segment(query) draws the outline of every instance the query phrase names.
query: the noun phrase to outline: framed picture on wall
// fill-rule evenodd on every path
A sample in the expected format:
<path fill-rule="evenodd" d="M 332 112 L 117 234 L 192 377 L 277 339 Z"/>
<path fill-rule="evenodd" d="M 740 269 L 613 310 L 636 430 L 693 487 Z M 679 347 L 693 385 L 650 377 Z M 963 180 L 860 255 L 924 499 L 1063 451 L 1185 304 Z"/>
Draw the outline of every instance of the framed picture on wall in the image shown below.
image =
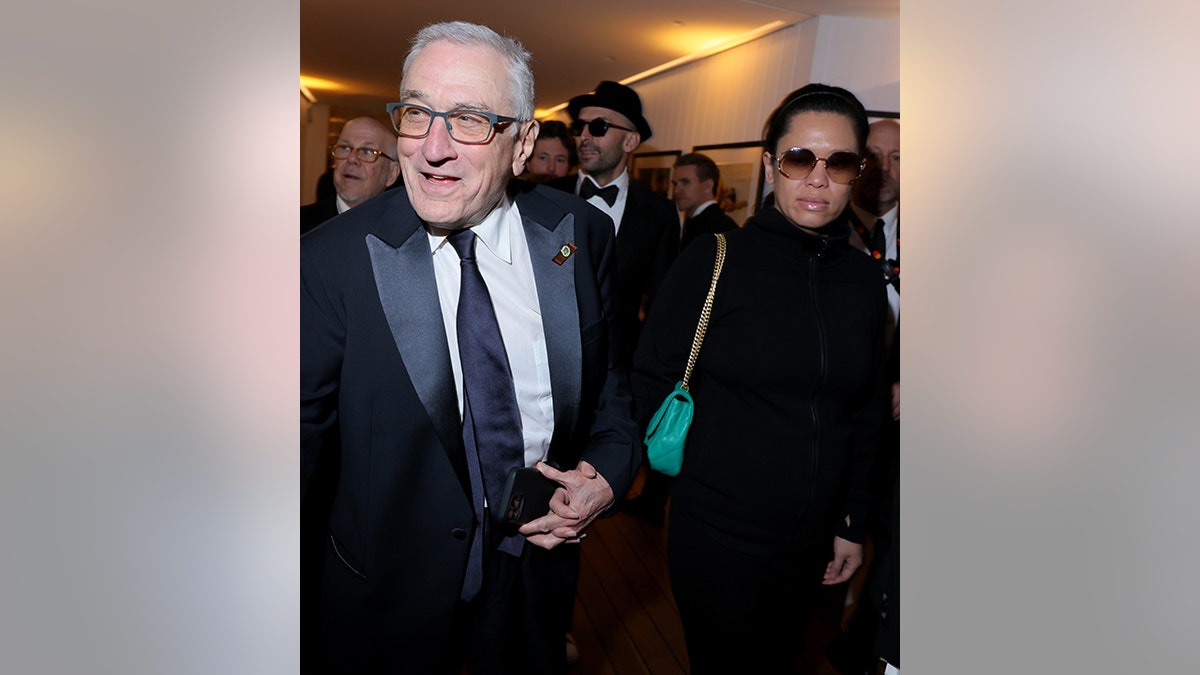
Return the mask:
<path fill-rule="evenodd" d="M 758 211 L 764 192 L 764 178 L 762 170 L 762 144 L 759 140 L 734 143 L 695 146 L 692 151 L 709 157 L 717 164 L 721 177 L 721 183 L 717 189 L 717 203 L 739 226 Z"/>
<path fill-rule="evenodd" d="M 666 198 L 671 199 L 671 181 L 674 163 L 683 152 L 679 150 L 634 153 L 632 157 L 630 172 L 633 179 L 645 185 L 658 194 Z"/>

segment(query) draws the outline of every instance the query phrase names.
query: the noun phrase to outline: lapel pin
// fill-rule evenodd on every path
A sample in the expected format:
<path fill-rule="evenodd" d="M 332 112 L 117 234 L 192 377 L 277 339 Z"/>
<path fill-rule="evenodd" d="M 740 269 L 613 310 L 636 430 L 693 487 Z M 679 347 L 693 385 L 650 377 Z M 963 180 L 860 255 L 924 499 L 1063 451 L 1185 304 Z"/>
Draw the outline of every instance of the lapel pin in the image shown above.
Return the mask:
<path fill-rule="evenodd" d="M 567 243 L 562 246 L 552 260 L 560 266 L 564 264 L 569 257 L 578 249 L 573 243 Z"/>

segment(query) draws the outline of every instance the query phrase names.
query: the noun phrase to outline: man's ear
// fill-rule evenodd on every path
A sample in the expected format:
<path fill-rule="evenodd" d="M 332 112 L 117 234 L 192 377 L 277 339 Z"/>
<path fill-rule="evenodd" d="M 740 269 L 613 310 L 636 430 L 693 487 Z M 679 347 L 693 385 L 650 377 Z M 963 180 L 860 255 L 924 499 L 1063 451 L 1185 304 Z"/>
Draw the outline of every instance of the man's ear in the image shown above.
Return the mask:
<path fill-rule="evenodd" d="M 392 161 L 389 170 L 388 178 L 385 185 L 390 188 L 396 181 L 399 177 L 401 172 L 400 166 L 398 162 Z"/>
<path fill-rule="evenodd" d="M 626 135 L 623 145 L 623 149 L 626 154 L 631 154 L 640 146 L 641 142 L 640 134 L 636 132 L 633 132 Z"/>
<path fill-rule="evenodd" d="M 517 141 L 514 146 L 512 167 L 513 175 L 519 177 L 525 170 L 527 159 L 532 153 L 540 128 L 540 123 L 536 120 L 531 120 L 524 123 L 518 133 Z"/>

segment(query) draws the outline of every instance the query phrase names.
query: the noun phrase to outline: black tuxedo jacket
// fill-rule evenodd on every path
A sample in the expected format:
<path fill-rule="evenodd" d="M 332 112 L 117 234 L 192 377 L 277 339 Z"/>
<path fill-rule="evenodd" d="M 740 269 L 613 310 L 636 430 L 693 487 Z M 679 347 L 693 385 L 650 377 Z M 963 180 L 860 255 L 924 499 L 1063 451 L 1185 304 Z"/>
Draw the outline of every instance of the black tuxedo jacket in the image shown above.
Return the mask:
<path fill-rule="evenodd" d="M 642 322 L 640 314 L 644 304 L 647 311 L 669 267 L 677 257 L 680 248 L 678 213 L 671 201 L 655 193 L 646 186 L 630 179 L 625 207 L 616 240 L 617 258 L 616 287 L 617 321 L 625 340 L 622 350 L 623 360 L 628 361 L 636 345 Z M 577 175 L 572 175 L 547 183 L 553 187 L 575 194 Z"/>
<path fill-rule="evenodd" d="M 300 234 L 302 235 L 311 230 L 320 224 L 339 215 L 337 210 L 336 197 L 300 207 Z"/>
<path fill-rule="evenodd" d="M 712 204 L 699 213 L 686 220 L 680 248 L 684 248 L 701 234 L 714 234 L 729 231 L 738 227 L 737 223 L 731 218 L 716 204 Z"/>
<path fill-rule="evenodd" d="M 475 526 L 457 398 L 427 233 L 403 190 L 388 191 L 340 216 L 337 228 L 318 228 L 301 239 L 301 510 L 310 520 L 323 517 L 304 506 L 320 499 L 321 485 L 332 486 L 325 533 L 320 608 L 325 656 L 345 672 L 425 672 L 446 649 Z M 605 215 L 578 198 L 516 180 L 509 188 L 519 209 L 531 256 L 548 352 L 555 424 L 548 457 L 567 469 L 585 458 L 607 479 L 618 498 L 627 490 L 639 465 L 640 447 L 632 415 L 627 372 L 613 359 L 614 331 L 610 323 L 614 254 L 612 225 Z M 567 243 L 578 248 L 559 265 L 554 258 Z"/>

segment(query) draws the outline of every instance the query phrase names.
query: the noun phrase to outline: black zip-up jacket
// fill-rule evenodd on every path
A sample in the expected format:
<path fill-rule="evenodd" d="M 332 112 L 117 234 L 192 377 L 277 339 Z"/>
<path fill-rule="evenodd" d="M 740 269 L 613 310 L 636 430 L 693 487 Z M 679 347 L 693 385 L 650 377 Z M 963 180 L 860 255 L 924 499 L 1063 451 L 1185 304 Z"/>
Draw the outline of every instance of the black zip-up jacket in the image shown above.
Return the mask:
<path fill-rule="evenodd" d="M 868 477 L 879 428 L 886 418 L 883 334 L 887 313 L 885 288 L 876 264 L 848 245 L 849 224 L 841 217 L 814 235 L 794 226 L 774 207 L 767 207 L 741 229 L 727 232 L 727 258 L 715 295 L 710 324 L 689 386 L 696 406 L 681 473 L 671 484 L 672 511 L 686 514 L 720 540 L 747 552 L 767 553 L 794 547 L 828 546 L 834 534 L 860 544 L 871 499 Z M 686 249 L 669 272 L 645 325 L 634 358 L 633 390 L 641 430 L 676 382 L 681 379 L 712 272 L 716 239 L 708 234 Z"/>

